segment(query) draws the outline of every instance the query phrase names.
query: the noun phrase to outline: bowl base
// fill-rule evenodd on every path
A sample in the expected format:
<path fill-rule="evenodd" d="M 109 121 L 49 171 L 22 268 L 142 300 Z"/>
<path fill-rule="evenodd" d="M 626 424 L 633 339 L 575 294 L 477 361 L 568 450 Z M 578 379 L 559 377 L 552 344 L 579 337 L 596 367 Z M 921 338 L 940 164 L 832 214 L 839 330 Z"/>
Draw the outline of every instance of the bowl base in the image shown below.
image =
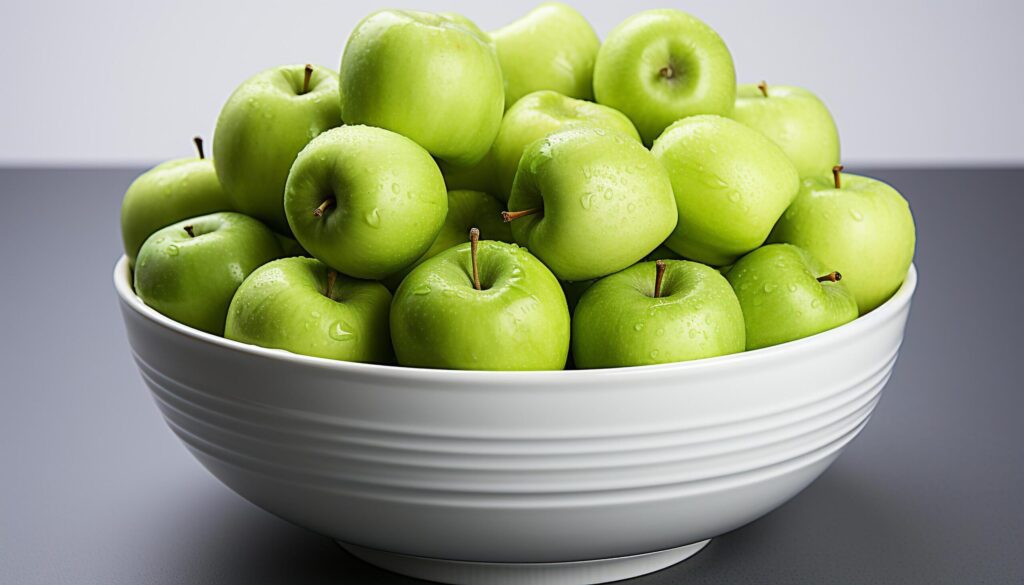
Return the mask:
<path fill-rule="evenodd" d="M 651 573 L 688 559 L 706 546 L 711 540 L 706 540 L 697 543 L 660 551 L 623 557 L 570 562 L 530 563 L 494 563 L 444 560 L 380 551 L 338 541 L 339 545 L 354 556 L 368 563 L 392 572 L 425 580 L 456 585 L 486 584 L 491 585 L 588 585 L 623 580 Z"/>

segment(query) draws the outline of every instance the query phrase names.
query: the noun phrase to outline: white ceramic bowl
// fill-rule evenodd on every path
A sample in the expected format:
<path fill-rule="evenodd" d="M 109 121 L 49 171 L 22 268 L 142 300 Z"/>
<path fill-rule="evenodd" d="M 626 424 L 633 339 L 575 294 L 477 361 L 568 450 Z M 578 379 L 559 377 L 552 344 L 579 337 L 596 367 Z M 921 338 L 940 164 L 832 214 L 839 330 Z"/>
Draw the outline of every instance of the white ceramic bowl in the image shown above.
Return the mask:
<path fill-rule="evenodd" d="M 141 372 L 169 426 L 209 471 L 239 495 L 276 515 L 333 538 L 358 557 L 397 572 L 450 583 L 595 583 L 631 577 L 668 566 L 695 553 L 711 538 L 754 520 L 793 497 L 823 472 L 866 423 L 894 366 L 917 278 L 913 267 L 896 295 L 873 312 L 834 330 L 776 347 L 692 362 L 618 369 L 542 372 L 487 372 L 432 370 L 331 361 L 238 343 L 191 329 L 147 308 L 133 292 L 127 260 L 119 260 L 113 276 L 131 346 Z"/>

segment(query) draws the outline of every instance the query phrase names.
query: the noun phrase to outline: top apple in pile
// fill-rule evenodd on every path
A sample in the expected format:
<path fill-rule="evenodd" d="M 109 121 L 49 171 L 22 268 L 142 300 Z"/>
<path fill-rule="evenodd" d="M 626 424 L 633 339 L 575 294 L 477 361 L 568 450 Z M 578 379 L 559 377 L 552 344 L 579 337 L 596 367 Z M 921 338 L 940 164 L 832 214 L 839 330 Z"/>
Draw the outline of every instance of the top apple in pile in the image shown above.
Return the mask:
<path fill-rule="evenodd" d="M 435 368 L 517 370 L 635 366 L 706 358 L 782 344 L 840 326 L 882 305 L 902 285 L 914 256 L 915 228 L 909 205 L 895 189 L 877 180 L 841 172 L 838 127 L 824 102 L 807 88 L 764 83 L 736 85 L 734 61 L 723 39 L 703 21 L 677 9 L 645 10 L 625 20 L 601 40 L 581 13 L 552 1 L 489 33 L 462 14 L 381 9 L 359 22 L 344 47 L 338 72 L 312 64 L 271 67 L 246 80 L 230 95 L 217 121 L 212 160 L 200 157 L 167 162 L 144 173 L 127 190 L 122 208 L 122 233 L 137 292 L 145 304 L 183 324 L 237 341 L 330 359 Z"/>

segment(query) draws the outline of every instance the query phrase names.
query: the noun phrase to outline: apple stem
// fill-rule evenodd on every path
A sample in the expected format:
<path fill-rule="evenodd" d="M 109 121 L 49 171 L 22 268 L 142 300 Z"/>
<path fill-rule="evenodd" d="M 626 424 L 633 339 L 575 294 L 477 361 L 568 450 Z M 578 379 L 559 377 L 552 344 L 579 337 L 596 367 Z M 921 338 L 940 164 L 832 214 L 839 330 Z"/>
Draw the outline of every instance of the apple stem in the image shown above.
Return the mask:
<path fill-rule="evenodd" d="M 327 274 L 326 286 L 324 294 L 326 297 L 331 298 L 331 294 L 333 290 L 338 274 L 335 270 L 329 270 Z"/>
<path fill-rule="evenodd" d="M 819 277 L 817 279 L 818 282 L 838 282 L 842 279 L 842 275 L 836 271 L 830 273 Z"/>
<path fill-rule="evenodd" d="M 313 212 L 314 217 L 322 217 L 326 210 L 333 205 L 335 201 L 334 198 L 326 198 Z"/>
<path fill-rule="evenodd" d="M 841 186 L 841 173 L 844 169 L 844 165 L 835 165 L 832 169 L 834 180 L 835 188 L 840 190 Z"/>
<path fill-rule="evenodd" d="M 766 81 L 762 80 L 757 86 L 757 87 L 761 92 L 763 96 L 763 97 L 767 98 L 768 96 L 768 86 Z"/>
<path fill-rule="evenodd" d="M 190 238 L 194 238 L 195 236 L 194 229 L 193 225 L 190 224 L 183 227 L 184 231 L 188 234 Z"/>
<path fill-rule="evenodd" d="M 313 72 L 313 66 L 310 64 L 306 64 L 304 71 L 304 78 L 302 90 L 301 94 L 305 94 L 309 92 L 310 86 L 311 77 Z"/>
<path fill-rule="evenodd" d="M 204 149 L 203 144 L 203 139 L 199 136 L 193 136 L 193 142 L 197 150 L 199 159 L 205 159 Z"/>
<path fill-rule="evenodd" d="M 478 247 L 480 234 L 480 230 L 474 226 L 469 232 L 471 245 L 471 253 L 472 271 L 473 283 L 476 290 L 482 290 L 479 276 L 478 263 Z"/>
<path fill-rule="evenodd" d="M 541 212 L 543 208 L 531 208 L 526 210 L 516 211 L 502 211 L 501 214 L 503 221 L 507 223 L 519 218 Z"/>
<path fill-rule="evenodd" d="M 666 262 L 660 259 L 655 261 L 656 269 L 656 277 L 654 291 L 654 298 L 660 298 L 663 279 L 664 274 L 666 270 Z"/>

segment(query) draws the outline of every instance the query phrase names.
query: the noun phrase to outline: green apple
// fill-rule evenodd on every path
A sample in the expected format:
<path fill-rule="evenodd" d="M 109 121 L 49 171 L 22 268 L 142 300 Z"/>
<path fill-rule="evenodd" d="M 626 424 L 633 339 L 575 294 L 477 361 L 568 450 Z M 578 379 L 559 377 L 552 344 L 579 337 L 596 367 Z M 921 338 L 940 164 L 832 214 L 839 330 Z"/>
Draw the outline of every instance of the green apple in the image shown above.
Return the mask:
<path fill-rule="evenodd" d="M 670 124 L 684 117 L 702 114 L 730 115 L 735 105 L 736 85 L 734 66 L 730 52 L 718 34 L 705 23 L 682 11 L 671 9 L 659 9 L 641 12 L 624 21 L 610 33 L 598 53 L 594 71 L 594 92 L 598 102 L 622 111 L 632 120 L 646 144 L 651 144 Z"/>
<path fill-rule="evenodd" d="M 434 241 L 425 253 L 410 266 L 387 278 L 385 284 L 392 290 L 396 289 L 407 274 L 416 266 L 428 259 L 452 247 L 464 243 L 471 228 L 478 228 L 487 239 L 511 243 L 513 240 L 509 224 L 502 220 L 501 215 L 505 206 L 492 196 L 480 191 L 464 190 L 448 191 L 448 211 L 444 222 Z"/>
<path fill-rule="evenodd" d="M 385 128 L 411 138 L 436 157 L 456 166 L 471 166 L 480 161 L 490 148 L 502 118 L 504 94 L 501 69 L 490 41 L 460 19 L 416 11 L 382 10 L 371 15 L 358 24 L 345 47 L 340 70 L 341 117 L 349 124 L 365 124 Z"/>
<path fill-rule="evenodd" d="M 288 177 L 284 200 L 288 222 L 300 245 L 325 264 L 349 276 L 368 279 L 384 278 L 410 265 L 430 247 L 445 220 L 448 198 L 441 172 L 427 151 L 408 138 L 385 129 L 366 126 L 345 126 L 324 132 L 299 153 Z"/>
<path fill-rule="evenodd" d="M 743 84 L 738 87 L 736 103 L 732 118 L 763 133 L 778 145 L 794 164 L 801 177 L 827 177 L 840 158 L 840 145 L 837 127 L 827 107 L 816 95 L 806 89 L 790 86 L 768 86 L 764 81 L 759 84 Z"/>
<path fill-rule="evenodd" d="M 192 217 L 232 209 L 218 180 L 211 160 L 204 158 L 201 138 L 195 137 L 199 157 L 180 159 L 165 162 L 147 171 L 134 180 L 125 194 L 121 209 L 121 230 L 125 253 L 132 264 L 145 239 L 155 231 L 172 223 Z"/>
<path fill-rule="evenodd" d="M 601 43 L 596 33 L 587 21 L 578 11 L 563 3 L 549 2 L 539 6 L 520 19 L 492 33 L 505 84 L 505 109 L 509 108 L 524 96 L 538 90 L 553 90 L 571 97 L 588 100 L 593 100 L 593 69 Z"/>
<path fill-rule="evenodd" d="M 498 196 L 507 201 L 511 193 L 519 162 L 526 147 L 533 142 L 561 129 L 583 126 L 590 126 L 619 132 L 640 142 L 640 138 L 635 128 L 625 115 L 611 108 L 583 100 L 574 99 L 551 90 L 543 90 L 526 95 L 515 103 L 505 114 L 492 149 L 496 162 L 498 186 Z"/>
<path fill-rule="evenodd" d="M 309 253 L 293 238 L 288 236 L 284 236 L 275 232 L 275 235 L 282 250 L 282 257 L 294 257 L 298 256 L 309 257 Z"/>
<path fill-rule="evenodd" d="M 224 106 L 217 121 L 213 149 L 217 174 L 234 209 L 259 219 L 278 232 L 289 233 L 282 202 L 285 184 L 291 166 L 300 150 L 322 131 L 342 124 L 337 101 L 338 83 L 336 73 L 326 68 L 307 65 L 289 65 L 266 70 L 250 78 L 237 88 Z"/>
<path fill-rule="evenodd" d="M 640 263 L 602 279 L 587 290 L 577 304 L 572 322 L 572 352 L 577 368 L 600 368 L 645 365 L 692 360 L 740 352 L 744 350 L 745 340 L 743 315 L 740 304 L 726 279 L 714 269 L 699 263 L 681 260 L 658 260 Z"/>
<path fill-rule="evenodd" d="M 668 171 L 675 196 L 679 219 L 678 224 L 665 244 L 681 256 L 715 266 L 725 265 L 762 244 L 779 218 L 795 197 L 800 185 L 796 169 L 779 147 L 761 133 L 730 119 L 706 115 L 686 118 L 671 125 L 655 143 L 652 152 Z"/>
<path fill-rule="evenodd" d="M 842 167 L 836 167 L 833 179 L 812 178 L 805 179 L 799 194 L 775 226 L 769 241 L 789 243 L 805 249 L 831 269 L 840 272 L 846 285 L 855 297 L 861 314 L 867 313 L 887 300 L 903 283 L 913 258 L 916 238 L 914 220 L 907 202 L 895 189 L 883 182 L 872 178 L 841 173 Z"/>
<path fill-rule="evenodd" d="M 309 258 L 294 257 L 277 260 L 264 265 L 252 273 L 237 290 L 230 304 L 225 327 L 225 337 L 242 342 L 312 356 L 354 362 L 389 363 L 393 361 L 390 341 L 389 318 L 391 295 L 381 283 L 350 278 L 339 274 L 317 260 Z"/>
<path fill-rule="evenodd" d="M 788 244 L 769 244 L 753 251 L 738 260 L 726 276 L 735 291 L 743 312 L 746 330 L 746 349 L 750 350 L 779 344 L 813 335 L 833 328 L 858 318 L 857 301 L 841 280 L 841 273 L 832 271 L 804 249 Z"/>
<path fill-rule="evenodd" d="M 556 370 L 565 367 L 569 344 L 570 318 L 565 299 L 558 281 L 545 265 L 523 248 L 502 242 L 480 241 L 473 241 L 449 249 L 417 266 L 405 279 L 395 294 L 390 313 L 391 335 L 398 363 L 405 366 L 483 370 Z"/>
<path fill-rule="evenodd" d="M 577 281 L 600 277 L 630 266 L 652 251 L 672 232 L 677 220 L 671 183 L 665 170 L 647 149 L 630 137 L 618 132 L 584 126 L 553 133 L 527 146 L 520 162 L 506 216 L 512 222 L 512 233 L 518 243 L 529 248 L 562 280 Z"/>
<path fill-rule="evenodd" d="M 471 166 L 459 166 L 451 165 L 442 161 L 438 161 L 438 165 L 442 173 L 448 191 L 457 190 L 463 190 L 480 191 L 497 196 L 498 192 L 496 176 L 496 162 L 493 147 L 482 160 Z"/>
<path fill-rule="evenodd" d="M 144 243 L 137 258 L 134 273 L 134 290 L 145 304 L 181 323 L 217 335 L 223 335 L 228 307 L 236 290 L 248 275 L 258 267 L 280 256 L 282 251 L 274 233 L 259 221 L 239 213 L 219 212 L 185 220 L 156 231 Z"/>

